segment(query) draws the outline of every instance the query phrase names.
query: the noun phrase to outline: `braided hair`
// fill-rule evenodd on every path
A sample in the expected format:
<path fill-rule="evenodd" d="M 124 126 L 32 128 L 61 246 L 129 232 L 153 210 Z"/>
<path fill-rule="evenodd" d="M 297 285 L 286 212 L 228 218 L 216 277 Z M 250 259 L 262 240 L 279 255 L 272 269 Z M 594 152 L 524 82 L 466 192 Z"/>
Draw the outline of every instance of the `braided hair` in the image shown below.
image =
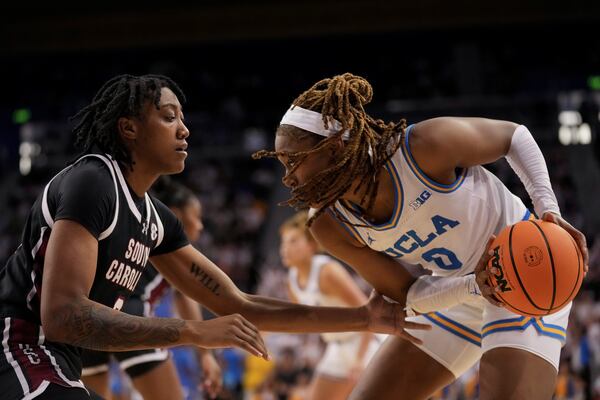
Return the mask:
<path fill-rule="evenodd" d="M 167 87 L 172 90 L 179 100 L 183 103 L 185 102 L 185 95 L 175 82 L 166 76 L 158 75 L 145 75 L 141 76 L 125 75 L 119 75 L 106 82 L 95 95 L 91 103 L 82 109 L 69 120 L 76 121 L 73 132 L 76 136 L 75 146 L 82 148 L 84 153 L 89 153 L 95 145 L 102 151 L 109 154 L 117 161 L 132 168 L 134 163 L 129 150 L 121 139 L 117 127 L 118 118 L 131 116 L 140 117 L 144 104 L 150 100 L 158 110 L 160 101 L 162 88 Z"/>
<path fill-rule="evenodd" d="M 355 191 L 366 186 L 365 194 L 359 205 L 368 213 L 372 210 L 379 183 L 378 172 L 399 148 L 406 124 L 404 119 L 396 123 L 374 119 L 365 112 L 364 106 L 371 101 L 373 93 L 371 85 L 364 78 L 348 73 L 319 81 L 293 101 L 293 105 L 321 113 L 325 128 L 332 117 L 343 125 L 341 130 L 328 138 L 320 139 L 311 150 L 293 153 L 262 150 L 254 154 L 253 158 L 286 156 L 295 163 L 287 174 L 292 174 L 307 156 L 320 150 L 333 146 L 345 131 L 349 131 L 349 138 L 342 150 L 336 157 L 335 164 L 311 177 L 308 181 L 292 189 L 292 197 L 285 204 L 298 208 L 304 208 L 309 204 L 321 204 L 320 208 L 307 222 L 308 227 L 323 212 L 347 192 L 355 180 L 360 179 Z M 293 137 L 299 139 L 317 136 L 300 128 L 288 125 L 280 125 L 277 131 L 277 135 Z"/>

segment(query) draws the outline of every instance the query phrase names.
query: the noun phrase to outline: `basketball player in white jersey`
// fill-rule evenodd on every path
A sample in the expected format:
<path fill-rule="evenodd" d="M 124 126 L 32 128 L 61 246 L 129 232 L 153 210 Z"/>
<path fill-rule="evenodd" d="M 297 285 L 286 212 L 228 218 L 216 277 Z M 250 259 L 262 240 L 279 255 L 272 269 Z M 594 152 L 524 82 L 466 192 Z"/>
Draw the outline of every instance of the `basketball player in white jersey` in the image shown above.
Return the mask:
<path fill-rule="evenodd" d="M 309 205 L 314 210 L 308 224 L 314 237 L 330 253 L 353 267 L 380 293 L 406 306 L 407 310 L 419 315 L 412 320 L 433 323 L 432 331 L 413 333 L 424 342 L 416 345 L 397 338 L 389 338 L 374 358 L 351 395 L 350 399 L 424 399 L 451 382 L 481 358 L 480 371 L 481 399 L 549 399 L 553 393 L 561 347 L 564 342 L 570 305 L 555 314 L 539 319 L 528 318 L 509 312 L 493 297 L 494 289 L 485 284 L 488 239 L 505 227 L 530 217 L 530 211 L 496 177 L 481 166 L 504 156 L 523 182 L 532 199 L 537 215 L 566 229 L 574 238 L 582 252 L 586 271 L 588 260 L 585 237 L 562 218 L 550 182 L 543 156 L 527 127 L 511 122 L 476 118 L 434 118 L 405 128 L 404 120 L 397 124 L 374 119 L 363 108 L 372 99 L 372 88 L 366 80 L 350 73 L 320 81 L 297 98 L 284 116 L 277 131 L 274 152 L 259 151 L 254 157 L 277 156 L 287 170 L 283 183 L 291 189 L 292 197 L 287 203 L 293 206 Z M 403 265 L 420 265 L 434 274 L 414 278 Z"/>
<path fill-rule="evenodd" d="M 295 302 L 308 305 L 352 307 L 362 305 L 368 300 L 342 265 L 329 256 L 317 254 L 318 245 L 306 227 L 308 212 L 300 212 L 284 222 L 280 229 L 281 242 L 279 247 L 283 265 L 289 268 L 288 283 L 289 297 Z M 308 400 L 326 399 L 331 400 L 343 400 L 347 398 L 363 370 L 379 347 L 379 339 L 370 333 L 343 332 L 341 333 L 325 333 L 321 335 L 327 346 L 325 352 L 316 369 L 316 373 L 311 383 Z"/>

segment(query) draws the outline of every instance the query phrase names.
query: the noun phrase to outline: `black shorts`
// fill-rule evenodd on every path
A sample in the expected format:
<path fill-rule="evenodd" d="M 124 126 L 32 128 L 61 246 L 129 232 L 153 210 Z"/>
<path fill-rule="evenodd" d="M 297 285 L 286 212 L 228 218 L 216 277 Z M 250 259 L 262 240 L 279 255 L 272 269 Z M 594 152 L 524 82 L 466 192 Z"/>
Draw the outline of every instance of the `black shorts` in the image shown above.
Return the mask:
<path fill-rule="evenodd" d="M 68 388 L 58 385 L 54 384 L 50 384 L 46 390 L 40 395 L 35 397 L 35 400 L 58 400 L 56 399 L 65 400 L 103 400 L 103 398 L 91 390 L 87 391 L 83 389 L 77 388 Z"/>
<path fill-rule="evenodd" d="M 57 343 L 47 342 L 39 325 L 25 320 L 8 317 L 0 318 L 0 329 L 2 333 L 2 343 L 3 353 L 0 359 L 0 396 L 3 400 L 44 398 L 46 391 L 59 390 L 83 398 L 90 398 L 90 394 L 85 388 L 80 379 L 80 369 L 79 360 L 74 348 Z"/>
<path fill-rule="evenodd" d="M 139 350 L 122 352 L 104 352 L 84 349 L 81 356 L 83 368 L 82 372 L 82 376 L 89 376 L 109 371 L 108 368 L 111 357 L 117 361 L 122 369 L 132 378 L 137 377 L 151 370 L 169 358 L 168 350 L 160 349 Z M 147 316 L 149 309 L 149 304 L 136 297 L 131 297 L 125 303 L 121 311 L 131 315 L 142 316 Z"/>

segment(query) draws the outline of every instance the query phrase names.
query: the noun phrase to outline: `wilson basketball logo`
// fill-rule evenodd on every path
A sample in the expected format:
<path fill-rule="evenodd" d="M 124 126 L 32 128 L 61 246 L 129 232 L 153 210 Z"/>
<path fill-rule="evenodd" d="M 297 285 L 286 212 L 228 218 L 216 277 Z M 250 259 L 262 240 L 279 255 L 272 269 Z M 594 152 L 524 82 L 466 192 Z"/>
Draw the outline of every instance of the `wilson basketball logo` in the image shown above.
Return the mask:
<path fill-rule="evenodd" d="M 531 247 L 527 247 L 523 253 L 523 257 L 525 261 L 525 262 L 529 267 L 533 267 L 537 266 L 541 263 L 543 258 L 542 251 L 541 249 L 535 246 L 529 246 Z"/>

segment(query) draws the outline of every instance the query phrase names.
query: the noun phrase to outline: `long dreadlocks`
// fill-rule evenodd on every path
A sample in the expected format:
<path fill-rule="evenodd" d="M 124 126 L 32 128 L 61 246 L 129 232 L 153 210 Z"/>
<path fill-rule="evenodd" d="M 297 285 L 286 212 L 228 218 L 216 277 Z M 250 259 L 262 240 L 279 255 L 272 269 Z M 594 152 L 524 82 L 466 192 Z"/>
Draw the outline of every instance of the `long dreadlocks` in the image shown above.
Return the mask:
<path fill-rule="evenodd" d="M 143 106 L 146 101 L 151 101 L 158 110 L 161 96 L 161 88 L 166 87 L 172 90 L 181 103 L 185 103 L 185 95 L 175 82 L 169 78 L 161 75 L 145 75 L 141 76 L 125 75 L 119 75 L 106 82 L 95 95 L 91 103 L 82 109 L 69 120 L 78 121 L 72 130 L 76 137 L 76 146 L 81 147 L 84 153 L 90 152 L 93 146 L 97 146 L 100 150 L 111 155 L 118 161 L 132 169 L 133 162 L 130 152 L 121 139 L 117 127 L 117 120 L 122 117 L 140 117 Z"/>
<path fill-rule="evenodd" d="M 321 208 L 307 221 L 308 226 L 324 211 L 348 191 L 355 180 L 360 179 L 354 193 L 366 185 L 365 195 L 362 199 L 360 205 L 367 213 L 371 211 L 379 185 L 378 172 L 398 149 L 406 124 L 404 119 L 396 123 L 374 119 L 365 112 L 364 106 L 370 102 L 373 94 L 371 86 L 364 78 L 346 73 L 319 81 L 293 101 L 293 105 L 321 113 L 323 117 L 324 126 L 327 127 L 331 118 L 340 122 L 343 128 L 337 133 L 321 141 L 309 151 L 292 153 L 261 150 L 254 154 L 253 158 L 286 156 L 295 161 L 288 174 L 293 173 L 308 155 L 333 145 L 345 131 L 349 131 L 349 138 L 333 166 L 316 174 L 305 183 L 292 189 L 292 196 L 285 204 L 298 208 L 305 208 L 308 203 L 321 204 Z M 276 133 L 279 135 L 292 133 L 297 137 L 308 135 L 317 136 L 297 127 L 281 125 Z"/>

